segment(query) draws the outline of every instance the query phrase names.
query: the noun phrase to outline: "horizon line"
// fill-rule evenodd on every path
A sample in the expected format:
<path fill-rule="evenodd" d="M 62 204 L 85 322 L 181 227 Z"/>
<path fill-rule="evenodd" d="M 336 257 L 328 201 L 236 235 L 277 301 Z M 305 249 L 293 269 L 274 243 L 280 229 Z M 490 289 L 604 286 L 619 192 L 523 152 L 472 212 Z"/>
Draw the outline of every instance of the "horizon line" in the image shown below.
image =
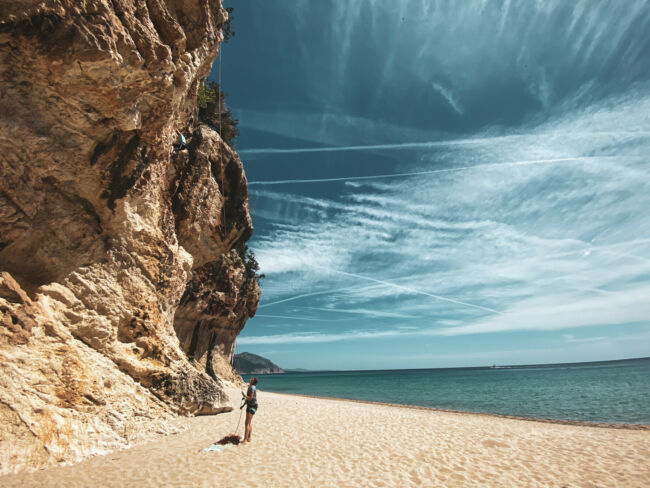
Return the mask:
<path fill-rule="evenodd" d="M 315 370 L 303 368 L 283 368 L 279 366 L 285 373 L 237 373 L 243 376 L 257 375 L 264 376 L 273 376 L 285 374 L 287 371 L 299 373 L 327 373 L 360 372 L 405 371 L 441 370 L 456 369 L 491 369 L 495 367 L 504 369 L 511 368 L 523 368 L 527 367 L 531 368 L 535 367 L 539 368 L 566 365 L 586 365 L 598 363 L 608 363 L 643 360 L 650 360 L 650 356 L 617 359 L 571 362 L 549 363 L 524 364 L 494 365 L 468 366 L 436 367 L 426 368 L 402 368 L 380 369 L 354 369 L 350 370 L 340 369 L 315 369 Z M 243 351 L 250 354 L 255 354 L 247 351 Z"/>

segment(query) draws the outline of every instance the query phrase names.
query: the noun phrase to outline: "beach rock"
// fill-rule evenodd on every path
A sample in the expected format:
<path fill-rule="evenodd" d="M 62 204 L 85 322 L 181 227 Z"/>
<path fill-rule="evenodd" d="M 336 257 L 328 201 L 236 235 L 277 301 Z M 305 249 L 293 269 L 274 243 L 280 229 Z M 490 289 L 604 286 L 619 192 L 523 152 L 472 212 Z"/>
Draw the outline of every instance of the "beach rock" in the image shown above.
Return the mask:
<path fill-rule="evenodd" d="M 196 121 L 196 95 L 216 56 L 227 16 L 219 1 L 129 0 L 0 0 L 0 10 L 0 350 L 0 474 L 78 460 L 127 445 L 165 427 L 174 414 L 212 414 L 231 408 L 220 378 L 231 377 L 232 343 L 248 318 L 255 313 L 260 292 L 238 251 L 252 233 L 246 180 L 239 156 L 213 130 Z M 177 128 L 188 137 L 188 149 L 174 150 Z"/>

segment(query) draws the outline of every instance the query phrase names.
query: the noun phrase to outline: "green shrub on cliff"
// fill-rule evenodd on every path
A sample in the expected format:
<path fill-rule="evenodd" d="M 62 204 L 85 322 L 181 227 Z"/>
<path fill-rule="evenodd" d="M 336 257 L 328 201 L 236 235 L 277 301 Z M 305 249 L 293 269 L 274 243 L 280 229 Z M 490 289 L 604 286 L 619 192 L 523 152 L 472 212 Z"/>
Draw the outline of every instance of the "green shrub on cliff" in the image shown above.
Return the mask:
<path fill-rule="evenodd" d="M 215 103 L 218 101 L 218 97 L 213 89 L 209 89 L 207 85 L 203 85 L 199 87 L 197 98 L 197 105 L 200 110 L 206 108 L 208 103 Z"/>
<path fill-rule="evenodd" d="M 240 257 L 243 261 L 245 265 L 246 275 L 247 280 L 255 279 L 259 283 L 260 279 L 265 278 L 265 275 L 258 273 L 259 269 L 259 264 L 256 259 L 253 251 L 245 244 L 243 244 L 237 248 Z"/>
<path fill-rule="evenodd" d="M 197 104 L 199 111 L 199 116 L 200 120 L 210 126 L 219 133 L 223 140 L 229 145 L 234 148 L 234 140 L 239 134 L 237 127 L 239 121 L 234 118 L 232 113 L 225 103 L 225 98 L 226 94 L 222 92 L 218 83 L 212 81 L 205 84 L 199 88 L 197 96 Z"/>

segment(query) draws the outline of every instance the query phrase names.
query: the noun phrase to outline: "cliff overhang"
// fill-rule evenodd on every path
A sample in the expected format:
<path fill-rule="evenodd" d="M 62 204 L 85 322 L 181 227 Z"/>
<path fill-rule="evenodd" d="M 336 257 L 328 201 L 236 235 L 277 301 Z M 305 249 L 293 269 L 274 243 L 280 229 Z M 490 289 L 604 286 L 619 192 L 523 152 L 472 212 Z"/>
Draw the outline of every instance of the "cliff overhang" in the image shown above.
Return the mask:
<path fill-rule="evenodd" d="M 146 431 L 161 429 L 172 415 L 215 413 L 230 408 L 221 380 L 235 378 L 229 363 L 235 338 L 256 309 L 260 291 L 238 250 L 252 233 L 245 174 L 238 156 L 214 131 L 196 120 L 196 94 L 217 55 L 227 14 L 219 1 L 181 0 L 18 0 L 4 2 L 0 15 L 0 147 L 0 368 L 0 474 L 76 460 L 130 444 Z M 188 135 L 188 149 L 174 150 L 175 129 Z"/>

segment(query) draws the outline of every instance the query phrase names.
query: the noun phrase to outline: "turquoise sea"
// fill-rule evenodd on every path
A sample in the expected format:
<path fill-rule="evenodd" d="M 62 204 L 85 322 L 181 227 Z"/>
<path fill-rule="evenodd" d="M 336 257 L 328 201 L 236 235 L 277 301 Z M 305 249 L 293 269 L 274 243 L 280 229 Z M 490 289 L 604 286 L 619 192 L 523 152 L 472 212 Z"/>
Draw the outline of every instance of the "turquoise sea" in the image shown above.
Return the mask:
<path fill-rule="evenodd" d="M 463 411 L 511 415 L 536 418 L 613 423 L 650 424 L 650 358 L 616 361 L 544 365 L 435 369 L 321 372 L 290 373 L 277 375 L 258 375 L 260 391 L 268 391 L 393 403 Z M 249 374 L 243 378 L 248 382 Z"/>

